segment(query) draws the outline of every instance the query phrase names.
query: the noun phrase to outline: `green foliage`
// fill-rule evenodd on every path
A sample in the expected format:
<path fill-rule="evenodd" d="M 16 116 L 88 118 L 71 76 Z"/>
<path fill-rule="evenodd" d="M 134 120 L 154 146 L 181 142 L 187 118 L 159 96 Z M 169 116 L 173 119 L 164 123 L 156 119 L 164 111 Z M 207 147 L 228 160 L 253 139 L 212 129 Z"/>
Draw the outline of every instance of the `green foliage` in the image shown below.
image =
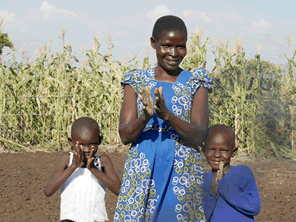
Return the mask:
<path fill-rule="evenodd" d="M 296 54 L 296 49 L 292 54 L 292 59 L 286 56 L 289 66 L 289 71 L 285 72 L 283 68 L 268 61 L 261 60 L 260 54 L 256 54 L 254 59 L 247 59 L 242 45 L 237 41 L 230 47 L 228 40 L 214 47 L 215 63 L 212 73 L 214 77 L 214 81 L 217 88 L 209 97 L 210 121 L 210 125 L 217 124 L 224 124 L 232 126 L 235 130 L 236 134 L 236 144 L 240 150 L 240 155 L 258 155 L 294 158 L 296 157 L 295 141 L 295 122 L 296 116 L 295 97 L 295 81 L 293 81 L 293 68 L 295 63 L 294 58 Z M 202 43 L 202 34 L 197 30 L 189 43 L 188 55 L 182 66 L 186 69 L 190 70 L 195 69 L 200 66 L 205 67 L 205 58 L 208 41 L 207 37 Z"/>
<path fill-rule="evenodd" d="M 289 102 L 285 99 L 286 95 L 283 91 L 285 81 L 283 81 L 284 74 L 284 70 L 280 67 L 267 61 L 260 60 L 260 55 L 255 55 L 255 58 L 250 60 L 246 59 L 245 54 L 242 47 L 237 43 L 233 48 L 229 48 L 227 44 L 223 44 L 216 48 L 215 56 L 216 55 L 214 75 L 217 89 L 210 98 L 212 107 L 212 113 L 213 117 L 210 119 L 212 124 L 219 123 L 230 125 L 234 128 L 237 136 L 237 144 L 240 148 L 241 152 L 248 155 L 255 154 L 259 155 L 269 153 L 273 156 L 280 157 L 295 157 L 296 153 L 291 151 L 293 146 L 289 137 L 293 134 L 293 127 L 291 127 L 291 117 L 287 109 Z"/>
<path fill-rule="evenodd" d="M 86 52 L 86 60 L 82 62 L 79 68 L 77 68 L 78 59 L 72 55 L 72 50 L 70 46 L 65 46 L 63 52 L 54 55 L 45 50 L 41 50 L 35 61 L 30 64 L 26 64 L 18 63 L 12 53 L 12 59 L 7 62 L 9 65 L 1 64 L 0 69 L 0 135 L 7 140 L 0 139 L 3 148 L 9 150 L 23 150 L 23 146 L 41 145 L 45 146 L 49 150 L 60 150 L 65 143 L 66 145 L 70 125 L 76 119 L 83 116 L 88 116 L 97 120 L 101 126 L 105 144 L 119 144 L 119 139 L 117 131 L 119 117 L 118 116 L 122 100 L 121 83 L 122 73 L 134 68 L 135 58 L 133 60 L 123 63 L 113 60 L 112 55 L 101 55 L 99 52 L 99 43 L 95 37 L 95 41 L 93 49 Z M 22 144 L 22 146 L 15 146 L 12 142 Z"/>
<path fill-rule="evenodd" d="M 39 146 L 44 150 L 61 150 L 66 143 L 70 125 L 77 117 L 88 116 L 97 120 L 101 126 L 105 144 L 119 144 L 120 140 L 117 131 L 122 98 L 121 82 L 122 74 L 131 69 L 138 68 L 138 62 L 136 57 L 126 62 L 117 61 L 113 59 L 111 49 L 109 54 L 103 55 L 99 53 L 100 43 L 95 37 L 93 48 L 85 53 L 86 60 L 80 62 L 72 53 L 72 46 L 66 45 L 61 53 L 52 54 L 49 49 L 40 49 L 39 54 L 33 63 L 18 63 L 12 53 L 12 59 L 0 65 L 0 144 L 2 149 L 19 151 L 24 150 L 33 145 Z M 259 53 L 252 59 L 247 59 L 242 45 L 237 42 L 231 47 L 228 42 L 214 46 L 215 64 L 212 73 L 217 88 L 209 95 L 210 125 L 219 123 L 232 126 L 235 130 L 237 137 L 236 143 L 240 150 L 240 155 L 270 156 L 292 158 L 296 158 L 296 134 L 295 130 L 296 122 L 296 109 L 295 98 L 296 90 L 294 73 L 296 50 L 292 51 L 289 58 L 285 53 L 289 66 L 289 70 L 285 71 L 279 66 L 268 61 L 261 60 Z M 191 36 L 188 48 L 188 53 L 182 65 L 185 69 L 190 70 L 206 66 L 206 56 L 209 39 L 207 37 L 203 40 L 201 31 L 196 30 L 195 34 Z M 149 58 L 145 57 L 143 63 L 143 69 L 150 68 Z"/>
<path fill-rule="evenodd" d="M 8 35 L 7 33 L 2 33 L 0 30 L 0 54 L 1 56 L 3 52 L 3 48 L 6 47 L 13 48 L 13 45 L 11 41 L 9 40 Z"/>
<path fill-rule="evenodd" d="M 209 39 L 208 36 L 203 44 L 201 40 L 203 35 L 201 31 L 199 31 L 197 27 L 194 34 L 190 38 L 190 40 L 188 46 L 188 50 L 187 55 L 182 63 L 182 67 L 186 70 L 191 71 L 199 67 L 201 67 L 205 68 L 206 66 L 206 57 L 208 42 Z"/>

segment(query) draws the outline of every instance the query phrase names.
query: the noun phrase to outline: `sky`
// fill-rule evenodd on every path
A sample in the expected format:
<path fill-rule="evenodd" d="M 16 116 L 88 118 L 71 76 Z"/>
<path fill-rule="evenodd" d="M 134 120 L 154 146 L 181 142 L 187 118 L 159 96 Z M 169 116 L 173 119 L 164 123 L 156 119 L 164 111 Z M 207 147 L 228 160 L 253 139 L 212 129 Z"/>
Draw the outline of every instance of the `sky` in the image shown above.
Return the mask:
<path fill-rule="evenodd" d="M 120 60 L 127 60 L 137 56 L 140 60 L 145 56 L 150 55 L 151 63 L 155 64 L 155 53 L 150 44 L 150 39 L 154 22 L 161 16 L 170 14 L 178 16 L 183 19 L 190 34 L 194 33 L 196 27 L 210 38 L 207 56 L 209 66 L 213 65 L 214 57 L 212 51 L 214 46 L 220 40 L 225 42 L 228 37 L 230 45 L 234 43 L 236 37 L 244 43 L 245 51 L 248 58 L 253 58 L 261 47 L 261 59 L 281 64 L 286 64 L 284 52 L 291 53 L 286 39 L 291 36 L 292 50 L 296 48 L 296 1 L 288 0 L 275 1 L 271 0 L 250 0 L 246 1 L 230 0 L 212 0 L 202 1 L 198 0 L 168 1 L 153 0 L 145 1 L 132 0 L 120 1 L 106 0 L 108 1 L 88 0 L 81 1 L 73 0 L 49 0 L 45 1 L 39 0 L 22 1 L 10 0 L 0 0 L 0 17 L 4 18 L 5 24 L 2 32 L 7 33 L 10 39 L 18 49 L 18 56 L 21 50 L 27 51 L 27 55 L 33 59 L 38 48 L 47 45 L 52 39 L 52 52 L 58 52 L 62 50 L 61 30 L 62 26 L 66 30 L 65 37 L 65 42 L 72 46 L 73 52 L 79 59 L 83 59 L 82 52 L 91 49 L 94 42 L 93 37 L 98 36 L 101 46 L 99 52 L 103 54 L 108 53 L 106 38 L 111 35 L 114 46 L 112 50 L 114 58 Z M 7 47 L 3 55 L 10 51 Z"/>

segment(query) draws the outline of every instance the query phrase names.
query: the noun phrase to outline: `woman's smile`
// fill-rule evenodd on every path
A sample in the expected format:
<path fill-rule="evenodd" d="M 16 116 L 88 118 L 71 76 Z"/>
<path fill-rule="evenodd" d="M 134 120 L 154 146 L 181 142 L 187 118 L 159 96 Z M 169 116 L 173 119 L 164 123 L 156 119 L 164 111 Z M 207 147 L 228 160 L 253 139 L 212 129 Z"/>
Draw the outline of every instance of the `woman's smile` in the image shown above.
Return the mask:
<path fill-rule="evenodd" d="M 181 32 L 177 31 L 171 31 L 167 32 L 164 32 L 161 38 L 157 39 L 151 39 L 151 43 L 153 47 L 156 51 L 157 61 L 158 59 L 158 65 L 163 71 L 168 72 L 176 71 L 179 67 L 179 66 L 183 59 L 186 55 L 187 51 L 186 48 L 186 44 L 187 38 Z"/>

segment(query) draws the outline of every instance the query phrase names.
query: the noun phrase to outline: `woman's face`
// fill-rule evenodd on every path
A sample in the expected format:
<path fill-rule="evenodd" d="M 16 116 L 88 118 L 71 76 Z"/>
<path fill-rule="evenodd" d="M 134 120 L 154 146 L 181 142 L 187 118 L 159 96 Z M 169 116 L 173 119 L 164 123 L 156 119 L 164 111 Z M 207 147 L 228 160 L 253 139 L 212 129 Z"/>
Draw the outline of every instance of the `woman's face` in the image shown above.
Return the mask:
<path fill-rule="evenodd" d="M 182 34 L 181 32 L 177 31 L 164 31 L 159 39 L 157 39 L 151 38 L 151 43 L 152 47 L 156 50 L 156 54 L 158 62 L 158 66 L 164 70 L 165 71 L 170 71 L 168 72 L 174 71 L 178 68 L 183 59 L 186 55 L 187 51 L 186 47 L 187 37 Z"/>

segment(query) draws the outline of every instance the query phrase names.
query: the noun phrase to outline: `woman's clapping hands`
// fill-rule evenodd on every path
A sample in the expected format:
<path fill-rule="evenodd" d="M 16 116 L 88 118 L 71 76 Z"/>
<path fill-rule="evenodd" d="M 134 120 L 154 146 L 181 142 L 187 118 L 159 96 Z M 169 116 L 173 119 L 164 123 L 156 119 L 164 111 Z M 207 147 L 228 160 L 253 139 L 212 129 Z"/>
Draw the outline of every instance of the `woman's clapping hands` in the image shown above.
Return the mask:
<path fill-rule="evenodd" d="M 155 110 L 158 117 L 164 120 L 167 120 L 169 112 L 168 108 L 166 107 L 165 100 L 163 96 L 163 87 L 155 88 L 154 92 L 155 98 L 155 104 L 153 104 L 153 101 L 151 93 L 149 88 L 147 86 L 143 88 L 142 88 L 140 92 L 141 94 L 140 98 L 142 101 L 144 107 L 143 108 L 144 113 L 146 118 L 148 119 L 152 118 L 154 110 Z"/>

